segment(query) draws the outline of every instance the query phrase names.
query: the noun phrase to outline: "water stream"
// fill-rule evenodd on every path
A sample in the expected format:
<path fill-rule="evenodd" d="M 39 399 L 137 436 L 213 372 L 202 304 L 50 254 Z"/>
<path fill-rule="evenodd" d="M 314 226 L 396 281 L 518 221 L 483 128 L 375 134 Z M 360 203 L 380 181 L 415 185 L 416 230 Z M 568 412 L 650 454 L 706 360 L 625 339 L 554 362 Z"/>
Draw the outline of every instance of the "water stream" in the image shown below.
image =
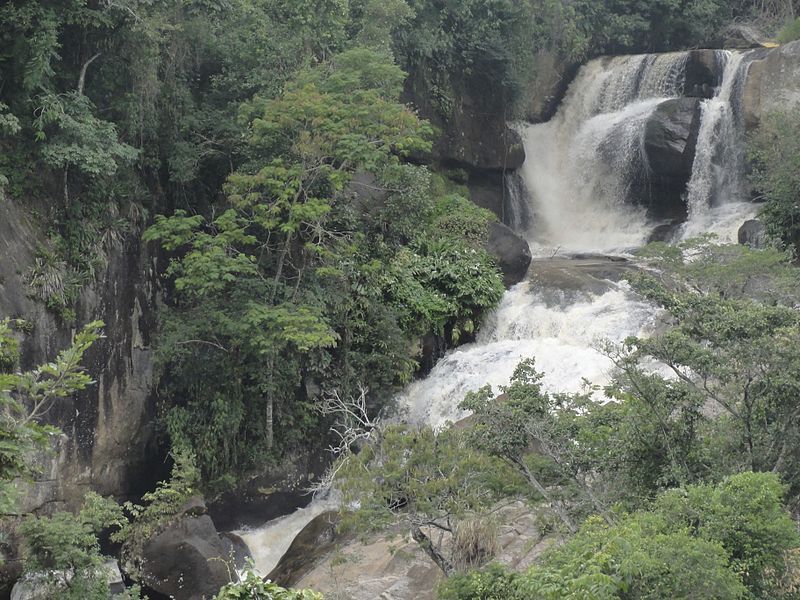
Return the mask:
<path fill-rule="evenodd" d="M 635 197 L 649 171 L 644 153 L 644 125 L 662 101 L 682 96 L 688 53 L 600 58 L 582 67 L 556 115 L 549 123 L 517 125 L 528 155 L 519 177 L 509 180 L 508 216 L 513 227 L 528 240 L 535 258 L 526 280 L 507 292 L 500 305 L 488 319 L 475 342 L 450 351 L 425 379 L 411 384 L 397 399 L 408 421 L 438 427 L 466 416 L 458 407 L 465 394 L 489 383 L 496 389 L 507 383 L 520 359 L 534 357 L 547 389 L 560 392 L 579 391 L 586 381 L 601 385 L 607 382 L 612 364 L 599 348 L 605 342 L 619 342 L 629 335 L 647 335 L 658 321 L 658 309 L 636 296 L 624 281 L 625 272 L 636 267 L 630 252 L 646 243 L 657 225 Z M 695 162 L 685 196 L 689 218 L 674 234 L 675 241 L 710 232 L 724 242 L 735 242 L 738 227 L 756 211 L 747 200 L 743 181 L 744 161 L 739 103 L 748 61 L 746 53 L 718 52 L 716 58 L 724 74 L 713 98 L 703 101 Z M 303 525 L 331 507 L 328 501 L 315 501 L 310 507 L 253 531 L 240 532 L 253 552 L 259 572 L 268 574 Z"/>

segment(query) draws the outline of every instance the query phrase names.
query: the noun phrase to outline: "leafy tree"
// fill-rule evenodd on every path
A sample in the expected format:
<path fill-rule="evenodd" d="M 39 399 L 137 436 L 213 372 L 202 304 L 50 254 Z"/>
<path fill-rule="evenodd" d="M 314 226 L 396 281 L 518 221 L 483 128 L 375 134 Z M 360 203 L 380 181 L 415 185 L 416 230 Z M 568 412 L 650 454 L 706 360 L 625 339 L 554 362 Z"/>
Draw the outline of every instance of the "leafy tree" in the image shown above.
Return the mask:
<path fill-rule="evenodd" d="M 497 492 L 504 486 L 511 486 L 514 479 L 500 464 L 470 449 L 456 430 L 445 430 L 437 434 L 431 428 L 409 428 L 402 426 L 389 426 L 374 432 L 357 454 L 345 453 L 335 469 L 337 486 L 342 490 L 344 505 L 357 507 L 345 517 L 345 524 L 363 531 L 381 530 L 391 525 L 401 524 L 408 529 L 412 537 L 445 575 L 452 575 L 459 565 L 477 566 L 489 559 L 490 540 L 485 539 L 465 557 L 459 557 L 458 529 L 467 520 L 487 518 L 481 513 L 497 498 Z"/>
<path fill-rule="evenodd" d="M 595 406 L 589 396 L 549 395 L 541 386 L 542 374 L 536 371 L 534 361 L 530 359 L 521 362 L 516 368 L 509 385 L 501 388 L 503 395 L 496 399 L 490 386 L 468 394 L 460 406 L 475 413 L 475 421 L 468 437 L 476 448 L 502 459 L 525 478 L 535 492 L 545 500 L 571 533 L 578 529 L 564 501 L 576 492 L 588 502 L 591 510 L 612 521 L 608 511 L 590 484 L 594 474 L 591 447 L 583 433 L 584 421 L 582 414 Z"/>
<path fill-rule="evenodd" d="M 12 483 L 16 478 L 33 476 L 35 469 L 30 459 L 30 453 L 38 448 L 46 447 L 51 436 L 59 432 L 56 428 L 42 424 L 41 420 L 55 402 L 68 397 L 92 384 L 92 379 L 80 364 L 86 351 L 100 336 L 102 322 L 96 321 L 89 324 L 76 335 L 72 346 L 60 352 L 54 362 L 41 365 L 29 371 L 22 372 L 18 370 L 19 344 L 11 328 L 11 320 L 0 320 L 0 513 L 12 512 L 14 495 Z"/>
<path fill-rule="evenodd" d="M 794 477 L 796 422 L 795 384 L 798 359 L 795 339 L 799 332 L 797 311 L 787 306 L 763 304 L 746 296 L 747 289 L 737 297 L 730 293 L 730 288 L 720 288 L 713 274 L 721 267 L 703 257 L 721 256 L 719 249 L 709 246 L 698 250 L 701 259 L 697 266 L 685 267 L 682 258 L 670 271 L 672 282 L 668 288 L 666 282 L 651 275 L 640 275 L 633 279 L 634 288 L 664 306 L 674 318 L 674 327 L 648 339 L 629 339 L 623 354 L 615 358 L 622 374 L 617 388 L 652 406 L 658 402 L 653 393 L 676 393 L 690 401 L 682 417 L 697 441 L 697 429 L 690 423 L 701 424 L 704 420 L 722 441 L 727 438 L 731 443 L 722 452 L 728 460 L 740 465 L 737 470 L 772 471 L 784 473 L 794 490 Z M 646 364 L 653 359 L 665 364 L 673 374 L 671 382 L 647 373 Z M 753 262 L 749 258 L 751 251 L 744 250 L 736 253 L 741 259 L 721 268 L 734 271 L 738 265 L 747 270 Z M 657 434 L 667 444 L 663 425 L 674 420 L 674 406 L 670 412 L 661 412 Z M 701 419 L 697 411 L 711 405 L 720 417 L 712 420 Z M 669 460 L 687 476 L 693 469 L 674 456 Z M 781 267 L 787 275 L 775 275 L 776 282 L 797 276 L 789 265 Z M 758 285 L 754 287 L 756 296 L 765 294 Z M 639 384 L 646 380 L 653 384 L 649 389 Z M 769 286 L 769 278 L 759 280 L 759 284 Z M 772 298 L 787 298 L 781 292 Z"/>
<path fill-rule="evenodd" d="M 749 144 L 750 153 L 754 168 L 751 178 L 755 186 L 767 201 L 760 215 L 771 235 L 796 251 L 800 246 L 800 174 L 800 143 L 797 139 L 800 135 L 800 119 L 795 111 L 769 114 L 765 116 L 759 128 L 751 138 Z"/>
<path fill-rule="evenodd" d="M 243 577 L 237 582 L 229 584 L 221 589 L 215 600 L 322 600 L 323 596 L 310 590 L 303 590 L 285 589 L 273 583 L 264 580 L 256 575 L 251 571 L 246 571 Z"/>
<path fill-rule="evenodd" d="M 68 599 L 73 600 L 106 600 L 109 596 L 109 586 L 108 575 L 103 568 L 106 557 L 102 556 L 97 536 L 103 530 L 121 525 L 124 520 L 121 507 L 115 502 L 91 492 L 86 495 L 83 506 L 77 515 L 61 511 L 49 517 L 27 517 L 20 527 L 24 545 L 24 570 L 38 586 L 43 586 L 44 600 Z"/>

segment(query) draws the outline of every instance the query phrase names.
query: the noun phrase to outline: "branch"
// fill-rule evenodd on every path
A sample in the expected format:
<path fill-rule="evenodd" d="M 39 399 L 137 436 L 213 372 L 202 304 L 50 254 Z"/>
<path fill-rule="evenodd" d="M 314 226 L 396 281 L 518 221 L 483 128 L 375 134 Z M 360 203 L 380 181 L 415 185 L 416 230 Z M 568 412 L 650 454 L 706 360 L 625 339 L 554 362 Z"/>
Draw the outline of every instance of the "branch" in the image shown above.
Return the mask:
<path fill-rule="evenodd" d="M 85 62 L 82 67 L 80 72 L 77 89 L 78 95 L 82 96 L 84 92 L 86 74 L 88 68 L 97 58 L 101 56 L 101 53 L 97 53 Z"/>

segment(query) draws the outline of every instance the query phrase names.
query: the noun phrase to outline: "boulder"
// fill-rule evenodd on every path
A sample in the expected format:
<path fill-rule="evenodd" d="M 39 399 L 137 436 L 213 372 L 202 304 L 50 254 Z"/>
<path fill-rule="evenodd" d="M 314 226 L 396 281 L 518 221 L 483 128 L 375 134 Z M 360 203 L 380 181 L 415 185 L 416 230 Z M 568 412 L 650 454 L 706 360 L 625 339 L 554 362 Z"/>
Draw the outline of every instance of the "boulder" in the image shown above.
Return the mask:
<path fill-rule="evenodd" d="M 486 244 L 486 249 L 496 260 L 503 275 L 503 280 L 506 287 L 511 287 L 524 279 L 532 259 L 530 248 L 527 242 L 502 223 L 494 222 L 489 225 L 489 235 Z"/>
<path fill-rule="evenodd" d="M 279 585 L 286 587 L 292 587 L 311 569 L 318 560 L 326 555 L 334 546 L 335 542 L 340 542 L 346 539 L 352 539 L 352 535 L 342 539 L 337 532 L 337 527 L 341 519 L 340 513 L 336 511 L 328 511 L 316 517 L 303 528 L 274 569 L 266 577 Z"/>
<path fill-rule="evenodd" d="M 230 540 L 226 543 L 220 536 L 211 518 L 206 512 L 202 497 L 189 500 L 175 519 L 144 544 L 141 556 L 134 558 L 139 564 L 141 573 L 140 582 L 155 593 L 179 600 L 199 600 L 215 596 L 221 587 L 229 583 L 236 562 L 236 552 L 232 551 Z"/>
<path fill-rule="evenodd" d="M 697 98 L 679 98 L 666 101 L 660 104 L 648 120 L 645 130 L 645 150 L 650 169 L 654 175 L 673 180 L 683 188 L 690 178 L 700 120 L 700 112 L 701 100 Z"/>
<path fill-rule="evenodd" d="M 53 597 L 53 590 L 48 581 L 45 574 L 29 574 L 15 584 L 10 595 L 10 600 L 46 600 Z M 113 560 L 103 563 L 99 568 L 99 572 L 105 576 L 108 582 L 108 596 L 112 599 L 123 593 L 126 588 L 117 561 Z M 59 578 L 65 577 L 69 580 L 69 575 L 60 572 Z"/>
<path fill-rule="evenodd" d="M 707 99 L 714 97 L 715 89 L 721 82 L 723 66 L 718 59 L 717 51 L 702 49 L 689 51 L 685 71 L 684 95 L 688 97 L 695 97 Z"/>
<path fill-rule="evenodd" d="M 766 228 L 762 221 L 756 219 L 752 219 L 745 222 L 738 231 L 738 243 L 741 245 L 746 245 L 754 249 L 763 249 L 766 245 Z"/>
<path fill-rule="evenodd" d="M 743 91 L 742 103 L 745 125 L 748 130 L 757 127 L 765 114 L 774 111 L 788 110 L 800 105 L 800 41 L 796 41 L 768 51 L 757 51 L 763 53 L 763 57 L 753 60 L 749 68 Z"/>

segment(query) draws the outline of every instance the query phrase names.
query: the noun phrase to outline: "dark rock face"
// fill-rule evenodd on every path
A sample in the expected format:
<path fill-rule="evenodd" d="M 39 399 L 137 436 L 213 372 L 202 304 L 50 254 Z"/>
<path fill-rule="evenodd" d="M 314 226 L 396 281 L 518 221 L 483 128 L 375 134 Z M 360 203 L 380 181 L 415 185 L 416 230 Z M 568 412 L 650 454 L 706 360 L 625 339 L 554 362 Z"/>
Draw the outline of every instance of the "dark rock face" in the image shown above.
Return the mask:
<path fill-rule="evenodd" d="M 159 594 L 179 600 L 198 600 L 214 597 L 221 587 L 230 582 L 230 573 L 235 566 L 238 550 L 234 551 L 230 540 L 224 541 L 220 536 L 210 516 L 205 513 L 205 505 L 200 498 L 188 501 L 180 515 L 168 526 L 146 543 L 141 558 L 142 584 Z"/>
<path fill-rule="evenodd" d="M 107 266 L 82 293 L 76 306 L 77 326 L 96 319 L 103 319 L 105 338 L 97 341 L 86 355 L 84 362 L 96 383 L 74 397 L 58 400 L 47 415 L 47 421 L 64 431 L 51 456 L 41 457 L 43 475 L 24 489 L 20 499 L 22 511 L 47 511 L 78 507 L 87 489 L 119 497 L 135 495 L 149 488 L 164 475 L 160 449 L 156 445 L 153 424 L 156 408 L 152 393 L 153 377 L 151 335 L 155 328 L 155 306 L 159 295 L 156 256 L 133 235 L 107 250 Z M 22 361 L 25 368 L 51 360 L 57 352 L 70 344 L 73 330 L 44 309 L 43 303 L 32 299 L 24 277 L 35 261 L 37 244 L 46 244 L 46 237 L 35 222 L 11 200 L 0 194 L 0 310 L 0 317 L 23 318 L 32 324 L 32 330 L 22 347 Z"/>
<path fill-rule="evenodd" d="M 764 224 L 760 221 L 756 219 L 752 219 L 745 222 L 738 231 L 738 243 L 741 245 L 746 245 L 754 249 L 763 249 L 766 245 L 766 229 Z"/>
<path fill-rule="evenodd" d="M 700 108 L 700 100 L 696 98 L 680 98 L 666 101 L 660 104 L 648 121 L 645 132 L 645 149 L 651 171 L 655 175 L 685 183 L 690 176 L 699 126 Z"/>
<path fill-rule="evenodd" d="M 689 53 L 686 65 L 684 95 L 688 97 L 709 98 L 714 97 L 714 88 L 720 85 L 723 67 L 717 59 L 717 53 L 713 50 L 694 50 Z"/>
<path fill-rule="evenodd" d="M 701 115 L 701 100 L 697 98 L 679 98 L 666 101 L 659 105 L 646 124 L 644 145 L 650 173 L 649 183 L 651 190 L 651 200 L 650 213 L 658 217 L 675 217 L 684 209 L 681 196 L 691 177 Z"/>
<path fill-rule="evenodd" d="M 526 274 L 532 259 L 528 243 L 516 234 L 508 227 L 500 223 L 491 223 L 489 231 L 489 236 L 486 246 L 487 251 L 495 258 L 503 274 L 504 285 L 510 287 L 523 280 Z"/>
<path fill-rule="evenodd" d="M 314 567 L 320 558 L 324 556 L 334 547 L 334 543 L 341 540 L 336 530 L 341 517 L 337 511 L 330 511 L 322 514 L 313 519 L 296 537 L 287 551 L 267 578 L 282 586 L 289 587 L 294 586 L 303 576 L 307 572 Z"/>

